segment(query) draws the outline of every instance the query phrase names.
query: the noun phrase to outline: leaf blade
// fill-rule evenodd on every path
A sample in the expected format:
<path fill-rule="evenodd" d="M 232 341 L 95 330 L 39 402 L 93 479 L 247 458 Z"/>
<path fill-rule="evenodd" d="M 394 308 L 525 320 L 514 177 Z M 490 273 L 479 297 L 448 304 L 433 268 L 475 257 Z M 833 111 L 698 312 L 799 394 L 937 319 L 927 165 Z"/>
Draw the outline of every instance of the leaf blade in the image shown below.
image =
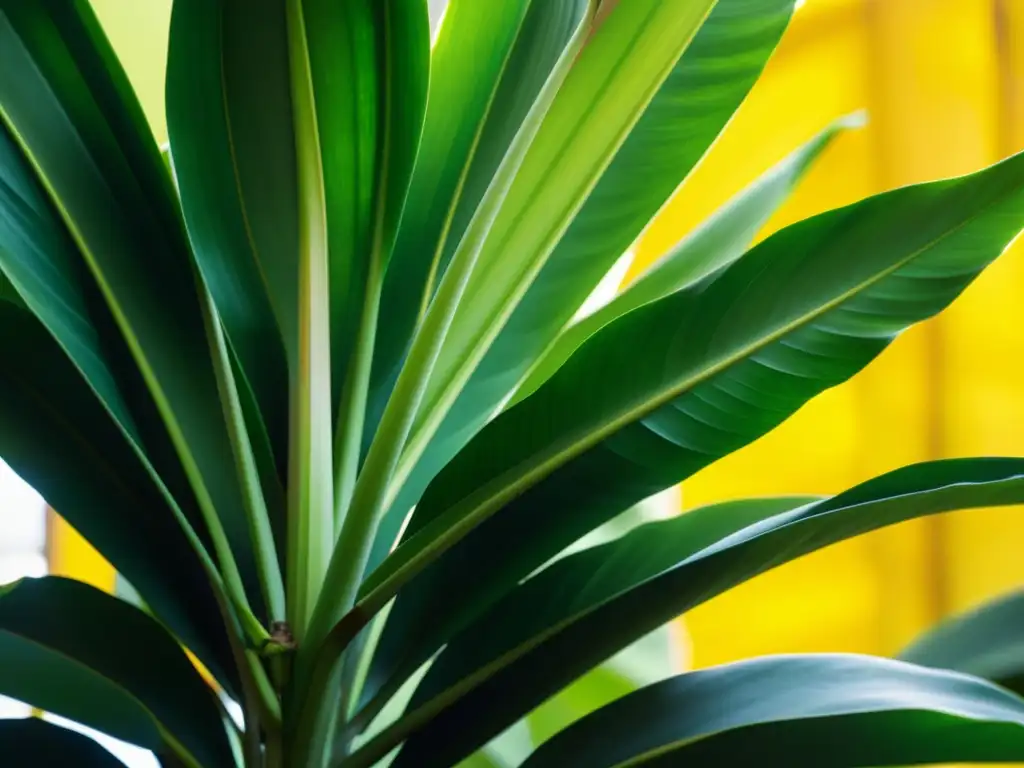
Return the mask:
<path fill-rule="evenodd" d="M 676 483 L 776 426 L 815 394 L 848 378 L 875 357 L 901 329 L 942 309 L 1015 237 L 1022 223 L 1017 210 L 1023 193 L 1024 156 L 1016 156 L 974 176 L 898 190 L 801 222 L 770 237 L 713 279 L 630 312 L 592 337 L 539 391 L 489 424 L 437 478 L 412 517 L 403 543 L 364 585 L 364 596 L 405 588 L 393 608 L 379 646 L 378 669 L 394 662 L 409 637 L 424 641 L 427 615 L 431 633 L 504 591 L 584 533 L 630 505 Z M 442 598 L 456 585 L 463 595 L 458 610 Z M 488 558 L 492 546 L 501 546 L 504 558 Z M 575 514 L 553 514 L 568 506 Z"/>
<path fill-rule="evenodd" d="M 527 582 L 505 608 L 529 594 L 544 594 L 542 589 L 584 575 L 575 568 L 608 567 L 607 575 L 597 574 L 607 591 L 598 590 L 594 610 L 574 618 L 558 613 L 566 608 L 553 598 L 554 614 L 543 615 L 543 602 L 534 606 L 538 626 L 550 615 L 561 616 L 561 620 L 462 679 L 409 715 L 406 727 L 419 729 L 407 743 L 410 759 L 425 750 L 462 748 L 501 730 L 503 724 L 524 714 L 575 677 L 629 643 L 690 608 L 758 574 L 829 544 L 899 521 L 950 510 L 1021 503 L 1024 498 L 1024 461 L 1017 459 L 961 459 L 913 465 L 879 477 L 829 499 L 796 508 L 741 528 L 654 576 L 640 567 L 632 571 L 616 558 L 615 543 L 567 558 Z M 497 633 L 510 627 L 502 626 L 497 603 L 487 628 L 482 621 L 466 633 L 502 645 Z M 682 519 L 653 524 L 623 539 L 630 548 L 646 541 L 662 527 L 681 524 Z M 486 710 L 480 706 L 481 698 L 502 704 Z M 615 581 L 625 573 L 634 586 Z"/>
<path fill-rule="evenodd" d="M 919 665 L 956 671 L 984 678 L 1020 694 L 1024 689 L 1024 596 L 1019 590 L 985 603 L 966 613 L 947 619 L 919 637 L 899 654 L 898 658 Z"/>
<path fill-rule="evenodd" d="M 234 758 L 212 693 L 173 638 L 145 613 L 80 582 L 54 577 L 18 581 L 0 591 L 0 641 L 4 646 L 5 663 L 0 689 L 39 708 L 65 716 L 156 751 L 181 751 L 202 765 L 229 765 Z"/>
<path fill-rule="evenodd" d="M 1021 727 L 1024 702 L 980 680 L 871 657 L 848 655 L 770 656 L 687 674 L 628 695 L 555 737 L 526 761 L 526 768 L 565 765 L 566 758 L 599 767 L 685 764 L 698 766 L 752 763 L 833 768 L 852 768 L 856 766 L 1018 760 L 1024 752 Z"/>

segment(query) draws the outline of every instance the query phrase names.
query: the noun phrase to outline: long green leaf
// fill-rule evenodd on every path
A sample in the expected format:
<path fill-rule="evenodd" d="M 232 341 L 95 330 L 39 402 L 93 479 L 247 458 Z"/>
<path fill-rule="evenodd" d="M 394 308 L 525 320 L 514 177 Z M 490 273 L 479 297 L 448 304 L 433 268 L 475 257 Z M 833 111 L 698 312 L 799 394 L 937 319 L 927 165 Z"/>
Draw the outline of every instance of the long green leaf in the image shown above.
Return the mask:
<path fill-rule="evenodd" d="M 850 768 L 959 762 L 1003 762 L 1024 760 L 1024 700 L 977 679 L 865 656 L 847 655 L 770 656 L 683 675 L 626 696 L 546 742 L 525 764 L 523 768 L 543 768 L 578 764 L 599 768 L 682 765 L 691 766 L 759 765 L 793 768 Z"/>
<path fill-rule="evenodd" d="M 406 540 L 364 586 L 364 596 L 380 599 L 424 571 L 397 599 L 378 648 L 376 670 L 391 670 L 409 648 L 431 637 L 455 627 L 579 537 L 638 500 L 659 492 L 769 431 L 816 394 L 849 378 L 881 352 L 902 329 L 943 309 L 1014 238 L 1024 222 L 1024 154 L 978 173 L 953 180 L 901 189 L 810 219 L 776 233 L 712 279 L 633 311 L 599 331 L 535 394 L 497 418 L 437 477 L 411 519 Z M 461 594 L 458 604 L 446 599 L 455 589 Z M 499 547 L 503 558 L 489 556 Z"/>
<path fill-rule="evenodd" d="M 1021 694 L 1024 690 L 1024 593 L 1017 591 L 982 605 L 969 612 L 946 620 L 917 639 L 899 654 L 899 658 L 920 665 L 963 672 L 990 680 Z"/>
<path fill-rule="evenodd" d="M 480 249 L 427 384 L 396 476 L 401 483 L 426 449 L 458 395 L 632 129 L 717 1 L 711 0 L 636 0 L 617 6 L 600 25 L 596 25 L 561 86 L 508 191 Z"/>
<path fill-rule="evenodd" d="M 339 525 L 347 510 L 362 458 L 364 426 L 370 389 L 385 272 L 391 260 L 401 220 L 406 216 L 406 204 L 424 120 L 430 64 L 429 19 L 425 0 L 392 0 L 363 4 L 364 29 L 349 28 L 351 54 L 336 45 L 337 36 L 324 24 L 313 33 L 312 52 L 333 53 L 321 64 L 314 55 L 315 90 L 319 95 L 331 93 L 340 78 L 359 85 L 348 90 L 352 104 L 340 98 L 318 98 L 317 105 L 322 126 L 352 124 L 353 138 L 334 135 L 325 150 L 326 189 L 332 208 L 344 200 L 353 200 L 352 222 L 334 221 L 329 235 L 339 240 L 331 242 L 332 320 L 332 351 L 336 389 L 341 389 L 336 436 L 337 496 L 335 501 Z M 379 83 L 375 82 L 378 62 L 382 62 Z M 341 114 L 335 115 L 328 109 L 331 105 Z M 350 12 L 360 7 L 349 3 Z M 386 315 L 385 328 L 393 319 Z"/>
<path fill-rule="evenodd" d="M 177 643 L 155 620 L 128 604 L 80 582 L 59 578 L 21 580 L 0 590 L 0 647 L 4 662 L 0 671 L 0 691 L 41 709 L 64 716 L 154 751 L 170 751 L 191 759 L 196 766 L 230 766 L 234 760 L 213 693 Z"/>
<path fill-rule="evenodd" d="M 510 189 L 515 181 L 551 106 L 561 92 L 561 88 L 585 39 L 589 16 L 585 11 L 578 19 L 572 36 L 530 108 L 528 115 L 502 160 L 467 228 L 417 331 L 371 442 L 354 491 L 349 513 L 326 575 L 323 596 L 311 621 L 311 634 L 318 644 L 353 606 L 360 584 L 369 562 L 377 529 L 389 505 L 390 496 L 407 442 L 443 344 L 465 293 L 469 279 Z"/>
<path fill-rule="evenodd" d="M 62 727 L 56 726 L 36 718 L 0 720 L 0 751 L 11 768 L 34 766 L 60 766 L 73 765 L 80 768 L 125 768 L 124 764 L 91 738 Z"/>
<path fill-rule="evenodd" d="M 0 303 L 0 454 L 8 464 L 110 561 L 137 589 L 157 616 L 189 647 L 230 691 L 238 692 L 238 680 L 217 602 L 199 556 L 168 506 L 168 499 L 97 397 L 39 322 L 24 309 L 6 301 Z"/>
<path fill-rule="evenodd" d="M 813 163 L 839 133 L 849 125 L 857 125 L 856 118 L 837 122 L 792 153 L 732 199 L 655 263 L 609 303 L 567 328 L 533 367 L 528 377 L 516 391 L 509 407 L 524 399 L 555 373 L 588 338 L 615 319 L 641 306 L 693 285 L 739 258 L 750 246 L 758 232 L 785 201 Z"/>
<path fill-rule="evenodd" d="M 396 724 L 390 737 L 378 737 L 383 744 L 412 731 L 405 760 L 428 754 L 458 755 L 484 742 L 602 660 L 681 613 L 765 571 L 838 541 L 907 519 L 957 509 L 1023 503 L 1024 499 L 1024 459 L 960 459 L 913 465 L 882 476 L 836 496 L 727 531 L 719 529 L 720 539 L 668 568 L 670 546 L 658 547 L 659 542 L 673 540 L 672 528 L 685 532 L 687 518 L 649 524 L 618 541 L 560 560 L 514 590 L 447 647 L 422 683 L 425 692 L 440 691 Z M 669 554 L 646 560 L 650 551 Z M 455 657 L 461 652 L 474 657 L 464 661 Z M 478 644 L 462 642 L 472 637 Z"/>
<path fill-rule="evenodd" d="M 155 144 L 141 118 L 141 110 L 88 5 L 50 0 L 29 4 L 6 0 L 0 4 L 0 118 L 17 140 L 75 242 L 114 319 L 164 424 L 153 424 L 152 441 L 163 442 L 169 436 L 203 514 L 234 601 L 245 615 L 250 598 L 262 614 L 244 509 L 220 406 L 194 266 L 171 186 Z M 51 256 L 41 251 L 36 256 L 46 262 Z"/>
<path fill-rule="evenodd" d="M 726 124 L 757 79 L 789 22 L 793 0 L 719 0 L 615 157 L 452 408 L 424 456 L 415 467 L 380 530 L 373 563 L 379 563 L 395 543 L 401 523 L 430 481 L 485 423 L 511 393 L 532 364 L 571 319 L 596 284 L 634 240 L 676 188 L 684 180 Z"/>
<path fill-rule="evenodd" d="M 488 6 L 472 0 L 451 0 L 431 55 L 431 77 L 423 139 L 424 152 L 419 154 L 393 260 L 385 279 L 382 302 L 384 320 L 375 357 L 367 436 L 371 438 L 396 378 L 412 334 L 487 187 L 533 103 L 579 24 L 587 2 L 579 0 L 515 1 Z"/>
<path fill-rule="evenodd" d="M 280 2 L 196 2 L 181 0 L 174 3 L 169 44 L 166 92 L 168 129 L 175 173 L 182 195 L 182 205 L 195 256 L 259 406 L 281 479 L 286 476 L 288 425 L 288 373 L 286 349 L 294 356 L 297 330 L 297 213 L 294 148 L 283 15 Z"/>

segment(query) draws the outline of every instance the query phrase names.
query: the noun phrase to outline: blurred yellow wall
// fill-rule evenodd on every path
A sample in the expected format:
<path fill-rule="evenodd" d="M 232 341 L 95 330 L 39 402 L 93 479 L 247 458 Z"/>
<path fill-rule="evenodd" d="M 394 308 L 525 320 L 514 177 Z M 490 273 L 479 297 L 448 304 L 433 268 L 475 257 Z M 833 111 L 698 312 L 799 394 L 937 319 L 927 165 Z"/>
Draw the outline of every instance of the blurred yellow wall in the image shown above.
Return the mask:
<path fill-rule="evenodd" d="M 810 0 L 801 8 L 763 78 L 704 163 L 653 224 L 640 245 L 637 270 L 661 254 L 707 214 L 786 153 L 835 118 L 861 107 L 869 109 L 869 127 L 839 140 L 764 234 L 809 215 L 900 185 L 972 171 L 1024 146 L 1024 4 L 1013 0 Z M 683 484 L 686 506 L 734 497 L 795 492 L 831 493 L 905 463 L 950 455 L 1019 454 L 1024 446 L 1024 255 L 1019 248 L 1008 253 L 941 318 L 904 335 L 862 375 L 816 399 L 779 430 Z M 836 546 L 765 575 L 691 612 L 686 619 L 697 667 L 761 653 L 827 650 L 891 653 L 943 614 L 961 609 L 1024 580 L 1019 509 L 969 512 L 916 521 Z"/>
<path fill-rule="evenodd" d="M 894 186 L 973 170 L 1024 146 L 1024 4 L 1017 0 L 806 0 L 762 80 L 706 160 L 646 234 L 638 250 L 638 264 L 649 263 L 731 195 L 834 118 L 864 107 L 870 111 L 869 127 L 839 140 L 767 230 Z M 684 484 L 685 505 L 748 495 L 800 492 L 830 493 L 905 463 L 947 455 L 1021 453 L 1024 439 L 1024 255 L 1018 247 L 978 281 L 943 318 L 906 334 L 863 375 L 815 400 L 779 430 Z M 827 650 L 889 653 L 937 618 L 1024 580 L 1019 510 L 968 512 L 911 523 L 833 547 L 770 573 L 690 613 L 686 621 L 698 667 L 758 653 Z M 161 90 L 170 0 L 92 0 L 142 99 L 159 142 L 166 138 Z M 54 568 L 104 585 L 113 577 L 65 526 L 53 531 Z"/>

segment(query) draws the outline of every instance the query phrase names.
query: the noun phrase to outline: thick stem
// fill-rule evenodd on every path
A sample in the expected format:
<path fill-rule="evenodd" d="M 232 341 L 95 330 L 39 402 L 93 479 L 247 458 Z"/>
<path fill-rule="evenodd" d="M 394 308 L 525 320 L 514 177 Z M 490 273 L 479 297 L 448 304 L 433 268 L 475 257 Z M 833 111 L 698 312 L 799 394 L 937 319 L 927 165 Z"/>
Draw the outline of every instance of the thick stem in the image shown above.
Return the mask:
<path fill-rule="evenodd" d="M 295 130 L 299 220 L 299 340 L 292 385 L 288 552 L 288 618 L 293 633 L 300 644 L 323 581 L 334 538 L 332 442 L 330 418 L 332 406 L 330 361 L 329 284 L 324 182 L 304 18 L 301 0 L 287 0 L 286 14 L 292 86 L 293 120 Z"/>
<path fill-rule="evenodd" d="M 271 525 L 247 428 L 244 419 L 235 379 L 230 365 L 228 348 L 223 329 L 209 292 L 204 290 L 204 319 L 210 344 L 218 388 L 234 456 L 240 485 L 262 593 L 272 620 L 282 620 L 285 616 L 285 590 Z"/>
<path fill-rule="evenodd" d="M 374 253 L 370 260 L 363 311 L 361 316 L 358 337 L 352 355 L 340 404 L 335 444 L 336 460 L 335 491 L 335 531 L 341 531 L 345 517 L 352 499 L 358 473 L 362 447 L 363 433 L 383 281 L 380 248 L 380 232 L 375 237 Z"/>

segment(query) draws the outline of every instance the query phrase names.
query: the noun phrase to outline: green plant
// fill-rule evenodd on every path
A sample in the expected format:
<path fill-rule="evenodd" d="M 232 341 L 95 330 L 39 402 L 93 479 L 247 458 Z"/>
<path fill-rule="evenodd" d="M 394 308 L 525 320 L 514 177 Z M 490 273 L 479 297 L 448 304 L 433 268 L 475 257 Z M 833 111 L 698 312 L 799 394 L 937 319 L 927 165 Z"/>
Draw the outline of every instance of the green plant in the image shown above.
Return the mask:
<path fill-rule="evenodd" d="M 990 680 L 1020 695 L 1024 693 L 1024 595 L 1019 589 L 984 603 L 970 611 L 947 619 L 918 637 L 900 654 L 900 658 L 929 667 L 955 670 Z"/>
<path fill-rule="evenodd" d="M 902 329 L 945 308 L 1024 226 L 1024 155 L 960 179 L 901 189 L 793 225 L 750 249 L 755 234 L 842 125 L 833 126 L 770 170 L 602 310 L 573 324 L 578 308 L 709 147 L 755 81 L 788 22 L 793 0 L 454 0 L 432 45 L 425 0 L 174 0 L 168 72 L 169 163 L 161 158 L 128 83 L 85 0 L 0 1 L 0 454 L 109 559 L 141 598 L 138 606 L 64 579 L 22 580 L 0 592 L 0 691 L 151 749 L 171 766 L 433 766 L 498 764 L 512 725 L 668 619 L 758 573 L 832 542 L 907 518 L 950 509 L 1024 502 L 1024 460 L 962 460 L 910 466 L 827 499 L 753 499 L 698 509 L 560 557 L 566 548 L 628 509 L 772 429 L 813 396 L 866 366 Z M 936 761 L 1024 759 L 1024 702 L 981 680 L 863 656 L 769 657 L 647 685 L 565 729 L 531 753 L 526 765 L 874 765 Z M 4 763 L 109 764 L 114 760 L 41 723 L 0 724 Z M 218 683 L 214 694 L 180 648 L 188 647 Z M 241 702 L 245 722 L 234 724 L 226 700 Z"/>

